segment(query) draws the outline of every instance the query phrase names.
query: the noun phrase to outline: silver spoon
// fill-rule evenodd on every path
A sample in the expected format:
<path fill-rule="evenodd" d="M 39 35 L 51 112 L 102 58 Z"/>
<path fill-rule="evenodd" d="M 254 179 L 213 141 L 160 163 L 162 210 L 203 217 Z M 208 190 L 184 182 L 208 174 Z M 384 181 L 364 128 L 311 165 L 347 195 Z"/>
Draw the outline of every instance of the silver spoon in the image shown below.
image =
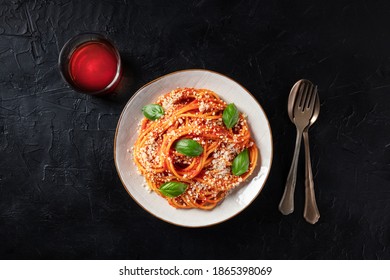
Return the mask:
<path fill-rule="evenodd" d="M 314 184 L 311 164 L 310 153 L 309 136 L 308 132 L 309 128 L 317 119 L 319 115 L 320 109 L 320 103 L 319 98 L 317 93 L 313 116 L 311 117 L 309 126 L 304 130 L 303 135 L 304 142 L 305 148 L 305 198 L 304 217 L 307 222 L 314 224 L 319 220 L 320 216 L 316 201 L 314 188 Z"/>

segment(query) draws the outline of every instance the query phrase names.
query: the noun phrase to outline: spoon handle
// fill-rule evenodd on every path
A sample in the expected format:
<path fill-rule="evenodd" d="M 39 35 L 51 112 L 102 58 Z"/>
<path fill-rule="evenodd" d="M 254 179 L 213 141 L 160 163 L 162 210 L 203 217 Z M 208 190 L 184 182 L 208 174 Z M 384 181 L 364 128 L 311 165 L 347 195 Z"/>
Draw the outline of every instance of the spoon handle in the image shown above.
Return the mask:
<path fill-rule="evenodd" d="M 287 215 L 293 212 L 294 210 L 294 194 L 296 182 L 297 174 L 297 170 L 298 160 L 301 143 L 302 135 L 302 131 L 297 128 L 297 135 L 296 140 L 295 149 L 292 162 L 286 183 L 284 193 L 281 200 L 279 205 L 279 209 L 282 214 Z"/>
<path fill-rule="evenodd" d="M 307 222 L 314 224 L 319 220 L 320 216 L 319 209 L 318 211 L 315 195 L 313 177 L 311 163 L 310 154 L 309 137 L 308 132 L 306 129 L 303 134 L 305 149 L 305 198 L 304 217 Z"/>

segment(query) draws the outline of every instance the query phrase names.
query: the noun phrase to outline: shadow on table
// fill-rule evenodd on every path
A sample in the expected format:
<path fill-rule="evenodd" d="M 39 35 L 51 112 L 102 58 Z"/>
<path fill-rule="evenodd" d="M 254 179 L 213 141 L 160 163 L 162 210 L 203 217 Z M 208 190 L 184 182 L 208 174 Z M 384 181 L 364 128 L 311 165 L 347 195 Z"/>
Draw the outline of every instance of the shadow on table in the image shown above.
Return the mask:
<path fill-rule="evenodd" d="M 106 98 L 111 101 L 118 103 L 126 103 L 131 97 L 134 93 L 135 77 L 135 67 L 130 55 L 125 53 L 121 53 L 122 64 L 123 70 L 122 77 L 120 81 L 113 94 L 110 94 L 106 96 L 103 96 L 103 98 Z"/>

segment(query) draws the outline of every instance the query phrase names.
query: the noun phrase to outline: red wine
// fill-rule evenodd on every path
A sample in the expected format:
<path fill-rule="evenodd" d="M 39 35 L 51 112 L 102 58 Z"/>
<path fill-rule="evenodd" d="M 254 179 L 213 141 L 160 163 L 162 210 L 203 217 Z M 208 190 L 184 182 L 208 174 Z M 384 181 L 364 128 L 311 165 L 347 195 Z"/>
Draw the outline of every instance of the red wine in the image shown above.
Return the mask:
<path fill-rule="evenodd" d="M 117 74 L 119 60 L 115 51 L 112 47 L 102 42 L 89 42 L 81 45 L 72 53 L 69 64 L 69 73 L 73 82 L 74 82 L 75 86 L 84 91 L 89 92 L 97 92 L 106 89 L 110 84 L 110 87 L 107 91 L 113 90 L 117 83 L 111 84 L 114 80 Z"/>

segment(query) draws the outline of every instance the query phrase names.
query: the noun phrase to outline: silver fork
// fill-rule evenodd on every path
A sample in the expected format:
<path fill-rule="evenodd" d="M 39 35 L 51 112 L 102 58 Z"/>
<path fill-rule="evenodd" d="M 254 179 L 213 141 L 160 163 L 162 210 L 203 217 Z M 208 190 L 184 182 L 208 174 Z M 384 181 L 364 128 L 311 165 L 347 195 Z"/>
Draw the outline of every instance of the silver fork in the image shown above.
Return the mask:
<path fill-rule="evenodd" d="M 297 134 L 294 155 L 286 183 L 284 193 L 279 205 L 279 209 L 282 214 L 287 215 L 294 211 L 294 194 L 296 182 L 298 158 L 300 149 L 303 131 L 310 125 L 310 121 L 313 115 L 313 110 L 314 110 L 317 92 L 317 88 L 310 82 L 303 80 L 299 85 L 298 92 L 290 92 L 290 97 L 293 94 L 295 98 L 289 98 L 289 101 L 294 103 L 287 106 L 293 107 L 291 118 L 297 129 Z"/>

